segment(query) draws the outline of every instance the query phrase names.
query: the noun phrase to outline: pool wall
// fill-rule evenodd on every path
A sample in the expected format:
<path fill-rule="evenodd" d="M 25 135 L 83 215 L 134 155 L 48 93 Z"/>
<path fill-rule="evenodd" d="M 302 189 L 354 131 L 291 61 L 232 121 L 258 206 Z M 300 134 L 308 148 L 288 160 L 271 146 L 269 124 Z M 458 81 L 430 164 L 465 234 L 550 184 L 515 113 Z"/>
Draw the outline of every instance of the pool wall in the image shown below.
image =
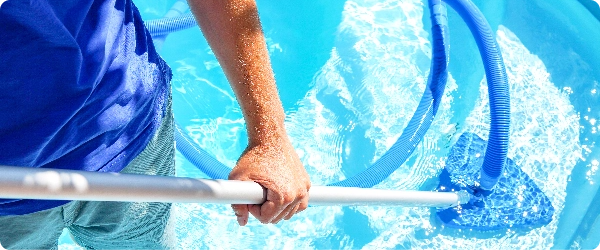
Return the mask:
<path fill-rule="evenodd" d="M 597 2 L 593 0 L 579 0 L 579 1 L 590 13 L 596 17 L 596 19 L 600 20 L 600 2 Z"/>

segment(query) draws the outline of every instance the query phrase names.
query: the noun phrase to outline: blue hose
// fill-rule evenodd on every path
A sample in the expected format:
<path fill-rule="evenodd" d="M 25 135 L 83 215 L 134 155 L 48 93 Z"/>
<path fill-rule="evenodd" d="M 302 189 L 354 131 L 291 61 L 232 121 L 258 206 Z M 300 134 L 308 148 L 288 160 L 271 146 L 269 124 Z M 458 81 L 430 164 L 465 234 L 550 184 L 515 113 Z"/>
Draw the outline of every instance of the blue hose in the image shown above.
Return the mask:
<path fill-rule="evenodd" d="M 169 18 L 165 18 L 153 20 L 145 21 L 145 24 L 152 37 L 167 35 L 170 33 L 190 28 L 198 26 L 194 16 L 190 13 L 191 14 L 185 14 L 177 17 Z"/>
<path fill-rule="evenodd" d="M 491 123 L 488 142 L 480 176 L 479 185 L 485 190 L 490 190 L 494 187 L 501 175 L 506 162 L 509 139 L 510 115 L 510 101 L 508 81 L 502 57 L 491 28 L 482 14 L 474 4 L 469 0 L 443 0 L 455 10 L 456 10 L 468 26 L 475 39 L 481 55 L 485 70 L 488 86 Z"/>
<path fill-rule="evenodd" d="M 228 179 L 228 176 L 231 171 L 231 169 L 216 159 L 207 152 L 198 146 L 184 131 L 176 121 L 175 126 L 175 135 L 176 147 L 188 160 L 211 178 L 214 179 Z"/>
<path fill-rule="evenodd" d="M 329 185 L 333 186 L 356 187 L 368 188 L 376 185 L 384 180 L 407 160 L 423 137 L 429 128 L 441 102 L 447 80 L 448 73 L 447 69 L 449 58 L 449 51 L 447 17 L 446 9 L 440 0 L 430 0 L 429 4 L 432 23 L 432 49 L 433 55 L 430 72 L 428 78 L 428 82 L 419 104 L 415 112 L 401 135 L 388 151 L 370 167 L 362 172 L 352 177 Z"/>
<path fill-rule="evenodd" d="M 447 82 L 449 54 L 448 32 L 446 8 L 440 0 L 429 0 L 430 13 L 432 22 L 432 42 L 433 57 L 427 85 L 417 109 L 400 137 L 388 151 L 370 167 L 357 175 L 342 181 L 328 184 L 333 186 L 372 187 L 385 179 L 406 161 L 427 131 L 431 124 L 437 112 Z M 490 136 L 481 173 L 480 184 L 482 189 L 491 190 L 499 178 L 506 159 L 508 144 L 508 135 L 510 122 L 508 85 L 504 65 L 497 45 L 490 27 L 479 10 L 468 0 L 444 0 L 457 11 L 469 26 L 477 42 L 483 60 L 489 87 L 491 118 Z M 216 179 L 226 179 L 231 169 L 219 162 L 199 147 L 177 125 L 176 134 L 177 148 L 186 158 L 210 177 Z M 194 26 L 196 21 L 188 16 L 158 20 L 146 22 L 151 35 L 162 35 L 192 26 L 189 22 L 193 21 Z"/>

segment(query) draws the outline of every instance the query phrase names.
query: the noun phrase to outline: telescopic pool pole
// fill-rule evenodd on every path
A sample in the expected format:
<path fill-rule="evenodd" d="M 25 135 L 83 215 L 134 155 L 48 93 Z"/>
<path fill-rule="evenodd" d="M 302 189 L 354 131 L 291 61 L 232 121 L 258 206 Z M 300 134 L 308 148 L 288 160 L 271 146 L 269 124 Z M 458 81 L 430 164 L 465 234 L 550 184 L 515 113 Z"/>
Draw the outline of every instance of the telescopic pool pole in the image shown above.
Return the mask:
<path fill-rule="evenodd" d="M 250 204 L 261 204 L 265 201 L 266 193 L 265 189 L 257 183 L 249 181 L 219 180 L 128 174 L 90 172 L 69 170 L 31 168 L 0 166 L 0 198 L 11 199 L 75 200 L 100 201 L 193 203 Z M 309 205 L 375 205 L 421 207 L 450 207 L 469 202 L 470 196 L 466 191 L 454 192 L 403 191 L 345 187 L 314 186 L 309 191 Z"/>

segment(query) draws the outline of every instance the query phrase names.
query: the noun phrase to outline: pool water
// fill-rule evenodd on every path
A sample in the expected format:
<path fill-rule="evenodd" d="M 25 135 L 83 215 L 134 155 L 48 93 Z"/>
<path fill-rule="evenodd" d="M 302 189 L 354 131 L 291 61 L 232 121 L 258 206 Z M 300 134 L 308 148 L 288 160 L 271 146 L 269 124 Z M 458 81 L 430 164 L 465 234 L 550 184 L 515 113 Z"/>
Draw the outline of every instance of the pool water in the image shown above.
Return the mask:
<path fill-rule="evenodd" d="M 527 173 L 550 199 L 556 210 L 552 221 L 546 226 L 529 230 L 501 230 L 486 232 L 466 232 L 444 228 L 433 218 L 434 210 L 427 208 L 392 207 L 311 207 L 291 220 L 275 225 L 263 225 L 253 219 L 247 227 L 238 227 L 230 206 L 209 204 L 175 204 L 167 239 L 177 248 L 260 249 L 333 249 L 452 249 L 500 249 L 597 248 L 600 241 L 600 170 L 600 151 L 594 143 L 600 139 L 600 47 L 600 22 L 577 1 L 516 0 L 512 1 L 494 1 L 474 0 L 494 29 L 504 58 L 510 86 L 512 118 L 508 156 Z M 427 7 L 422 0 L 275 1 L 257 0 L 268 47 L 286 114 L 286 126 L 298 153 L 310 174 L 313 185 L 323 185 L 353 176 L 368 167 L 395 142 L 416 108 L 426 83 L 431 59 L 430 24 Z M 197 143 L 225 164 L 232 166 L 246 145 L 244 122 L 240 109 L 220 67 L 198 28 L 170 34 L 162 45 L 161 54 L 174 70 L 173 89 L 175 116 Z M 434 190 L 450 148 L 463 132 L 473 132 L 486 139 L 489 128 L 489 102 L 483 68 L 475 42 L 459 16 L 449 8 L 450 54 L 449 79 L 443 101 L 430 129 L 408 161 L 376 188 L 407 190 Z M 136 3 L 146 19 L 161 18 L 173 4 L 173 0 L 155 0 Z M 177 175 L 204 178 L 204 174 L 177 154 Z M 76 248 L 64 233 L 60 248 Z"/>

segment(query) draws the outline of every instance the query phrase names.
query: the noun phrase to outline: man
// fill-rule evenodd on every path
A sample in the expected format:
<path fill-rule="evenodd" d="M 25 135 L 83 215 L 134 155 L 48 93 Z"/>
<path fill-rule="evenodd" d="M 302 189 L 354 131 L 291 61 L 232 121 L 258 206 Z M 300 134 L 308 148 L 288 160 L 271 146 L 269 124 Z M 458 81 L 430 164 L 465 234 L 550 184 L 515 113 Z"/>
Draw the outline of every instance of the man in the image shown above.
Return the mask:
<path fill-rule="evenodd" d="M 138 11 L 130 0 L 9 0 L 0 5 L 0 165 L 70 169 L 93 171 L 170 175 L 174 174 L 173 120 L 170 102 L 170 69 L 156 53 L 150 37 L 144 27 Z M 230 175 L 230 179 L 255 181 L 267 189 L 267 201 L 261 205 L 232 205 L 239 224 L 246 225 L 250 213 L 263 223 L 277 223 L 307 208 L 310 181 L 285 132 L 283 108 L 279 99 L 254 0 L 190 0 L 189 4 L 236 94 L 246 120 L 249 144 Z M 86 202 L 76 201 L 0 200 L 0 244 L 7 248 L 55 248 L 63 228 L 68 228 L 77 243 L 88 248 L 163 248 L 161 239 L 169 214 L 170 204 L 159 203 Z"/>

